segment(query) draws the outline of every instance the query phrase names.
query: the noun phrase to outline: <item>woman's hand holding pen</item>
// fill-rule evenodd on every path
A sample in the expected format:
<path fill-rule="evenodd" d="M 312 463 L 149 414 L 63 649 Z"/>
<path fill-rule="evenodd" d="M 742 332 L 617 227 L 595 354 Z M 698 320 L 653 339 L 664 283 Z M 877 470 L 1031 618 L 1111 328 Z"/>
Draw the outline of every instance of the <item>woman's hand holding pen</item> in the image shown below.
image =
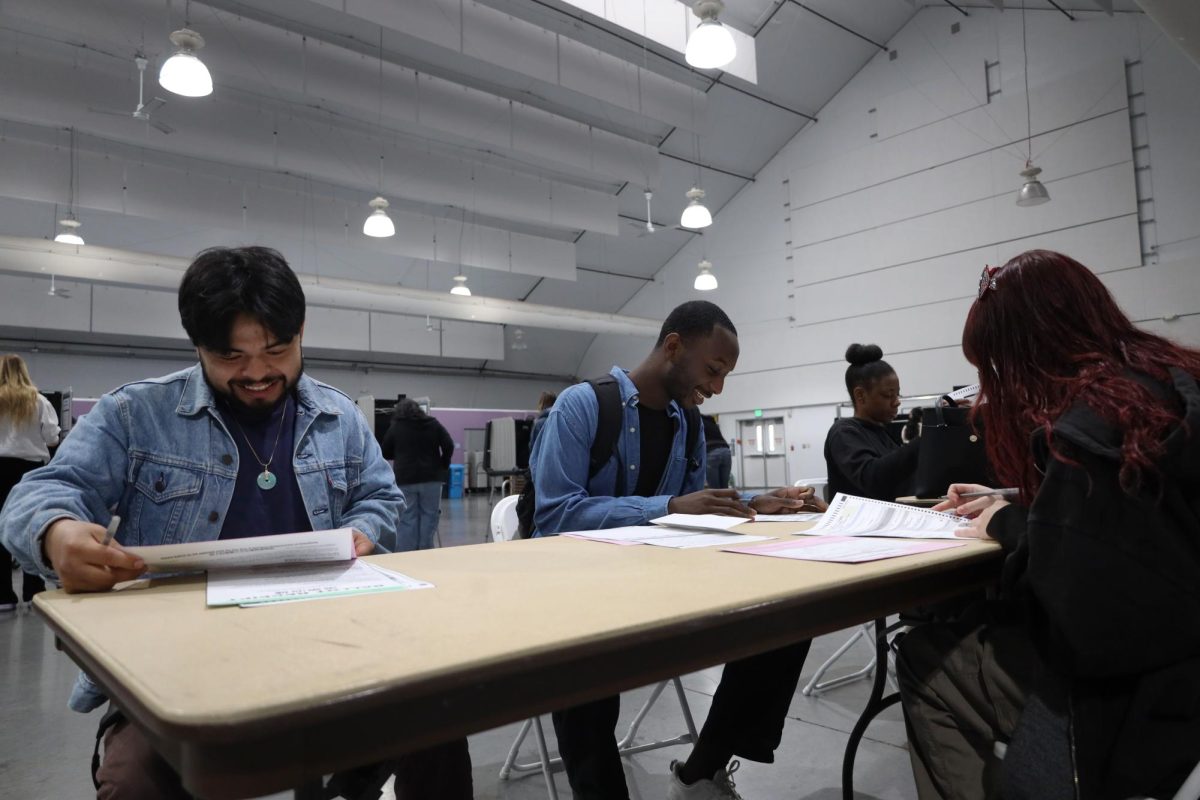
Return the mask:
<path fill-rule="evenodd" d="M 1001 508 L 1010 503 L 998 494 L 984 494 L 993 491 L 988 487 L 977 484 L 952 484 L 947 491 L 947 499 L 931 508 L 936 511 L 950 511 L 969 520 L 956 533 L 959 537 L 989 539 L 987 527 L 993 515 Z M 980 496 L 966 497 L 967 494 Z"/>
<path fill-rule="evenodd" d="M 96 524 L 70 519 L 59 519 L 48 528 L 43 541 L 44 555 L 58 575 L 64 589 L 69 592 L 105 591 L 117 583 L 135 578 L 146 570 L 143 560 L 128 553 L 114 540 L 106 544 L 106 528 Z"/>

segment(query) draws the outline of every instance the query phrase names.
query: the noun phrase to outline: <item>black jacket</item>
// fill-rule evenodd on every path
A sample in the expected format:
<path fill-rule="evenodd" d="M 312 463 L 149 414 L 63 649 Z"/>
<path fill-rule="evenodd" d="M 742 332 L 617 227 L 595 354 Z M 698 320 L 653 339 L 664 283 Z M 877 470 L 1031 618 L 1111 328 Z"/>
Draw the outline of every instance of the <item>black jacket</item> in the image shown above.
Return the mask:
<path fill-rule="evenodd" d="M 1121 433 L 1080 402 L 1053 425 L 1054 448 L 1076 463 L 1068 464 L 1051 456 L 1044 439 L 1035 438 L 1035 455 L 1046 476 L 1030 509 L 1008 505 L 994 516 L 987 531 L 1008 550 L 1004 579 L 1011 595 L 1027 600 L 1022 613 L 1048 669 L 1046 685 L 1034 691 L 1047 708 L 1066 719 L 1079 798 L 1124 798 L 1132 796 L 1171 796 L 1200 759 L 1200 387 L 1192 376 L 1173 369 L 1173 386 L 1157 386 L 1162 396 L 1174 395 L 1184 410 L 1184 421 L 1167 437 L 1161 479 L 1147 482 L 1135 497 L 1122 492 L 1118 480 Z M 1037 771 L 1037 763 L 1008 763 L 1005 771 Z M 1021 746 L 1008 751 L 1033 755 L 1053 748 Z"/>
<path fill-rule="evenodd" d="M 394 460 L 394 470 L 397 484 L 402 485 L 445 481 L 454 449 L 454 442 L 446 430 L 437 419 L 429 416 L 397 418 L 393 420 L 382 442 L 383 457 Z"/>
<path fill-rule="evenodd" d="M 824 452 L 828 473 L 827 500 L 838 492 L 887 501 L 910 493 L 912 476 L 917 466 L 918 439 L 902 446 L 892 440 L 884 426 L 851 417 L 836 420 L 827 435 Z"/>

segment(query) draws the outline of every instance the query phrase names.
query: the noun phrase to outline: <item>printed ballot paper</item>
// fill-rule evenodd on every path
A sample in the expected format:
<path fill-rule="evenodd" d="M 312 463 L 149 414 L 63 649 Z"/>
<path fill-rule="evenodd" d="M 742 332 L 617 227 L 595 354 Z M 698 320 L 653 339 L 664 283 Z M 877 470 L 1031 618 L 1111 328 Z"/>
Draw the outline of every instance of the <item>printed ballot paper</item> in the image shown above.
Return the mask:
<path fill-rule="evenodd" d="M 127 547 L 126 551 L 142 559 L 151 572 L 179 572 L 241 568 L 278 564 L 350 561 L 355 557 L 352 528 L 167 545 Z"/>
<path fill-rule="evenodd" d="M 432 584 L 414 579 L 365 561 L 356 560 L 348 562 L 255 567 L 209 573 L 207 588 L 207 606 L 239 605 L 245 607 L 347 595 L 432 588 Z"/>
<path fill-rule="evenodd" d="M 356 559 L 352 528 L 169 545 L 127 547 L 127 551 L 141 557 L 153 574 L 208 571 L 207 606 L 251 606 L 346 595 L 431 588 L 432 584 Z"/>
<path fill-rule="evenodd" d="M 964 525 L 962 518 L 947 513 L 839 493 L 837 493 L 819 522 L 800 534 L 818 536 L 870 536 L 927 539 L 956 539 L 955 530 Z"/>

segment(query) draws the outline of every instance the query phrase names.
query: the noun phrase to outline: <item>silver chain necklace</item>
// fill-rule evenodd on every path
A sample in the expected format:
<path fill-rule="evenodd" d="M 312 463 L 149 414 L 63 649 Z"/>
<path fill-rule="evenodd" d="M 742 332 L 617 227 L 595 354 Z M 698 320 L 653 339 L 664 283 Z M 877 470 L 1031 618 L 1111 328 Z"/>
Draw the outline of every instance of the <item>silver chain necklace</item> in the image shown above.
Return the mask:
<path fill-rule="evenodd" d="M 290 395 L 285 398 L 285 404 L 277 432 L 276 439 L 271 451 L 269 460 L 264 463 L 257 453 L 241 426 L 238 422 L 235 415 L 231 413 L 230 417 L 239 431 L 255 459 L 263 469 L 262 473 L 257 476 L 256 481 L 259 488 L 265 491 L 273 489 L 277 483 L 277 476 L 268 469 L 273 462 L 287 414 Z"/>

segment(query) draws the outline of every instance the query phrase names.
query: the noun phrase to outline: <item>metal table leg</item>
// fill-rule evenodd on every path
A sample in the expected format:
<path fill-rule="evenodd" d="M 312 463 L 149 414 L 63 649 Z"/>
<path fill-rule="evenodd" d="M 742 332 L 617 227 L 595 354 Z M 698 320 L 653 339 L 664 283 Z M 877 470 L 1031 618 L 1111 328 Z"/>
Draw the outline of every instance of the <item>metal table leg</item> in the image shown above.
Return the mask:
<path fill-rule="evenodd" d="M 857 749 L 868 725 L 880 712 L 899 701 L 900 697 L 898 692 L 883 698 L 883 694 L 887 676 L 888 650 L 886 618 L 878 618 L 874 623 L 876 658 L 876 668 L 871 692 L 867 704 L 850 735 L 844 756 L 842 775 L 842 789 L 843 800 L 853 800 L 853 768 Z"/>

